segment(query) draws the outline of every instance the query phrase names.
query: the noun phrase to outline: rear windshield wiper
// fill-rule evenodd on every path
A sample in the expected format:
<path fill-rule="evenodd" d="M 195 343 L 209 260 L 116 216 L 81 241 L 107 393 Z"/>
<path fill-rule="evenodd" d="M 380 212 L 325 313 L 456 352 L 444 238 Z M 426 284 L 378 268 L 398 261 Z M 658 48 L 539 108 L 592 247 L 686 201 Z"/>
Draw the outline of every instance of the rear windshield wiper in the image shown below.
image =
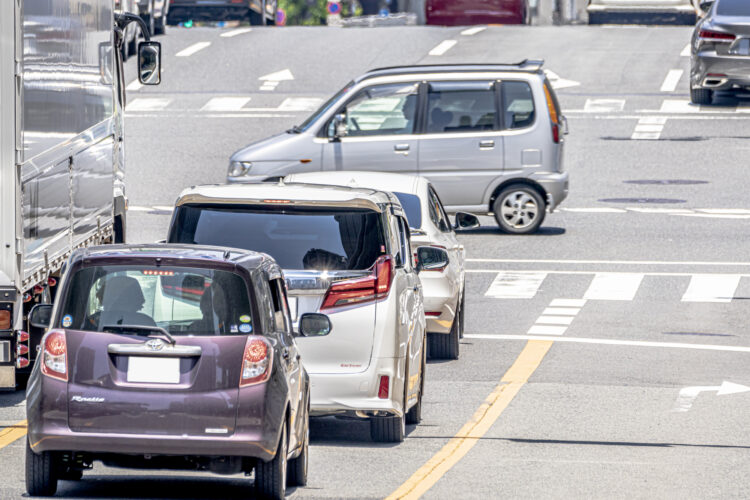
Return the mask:
<path fill-rule="evenodd" d="M 176 344 L 174 337 L 164 328 L 157 326 L 131 325 L 106 325 L 102 327 L 102 331 L 109 331 L 112 333 L 118 333 L 135 332 L 138 336 L 145 332 L 148 337 L 153 333 L 157 333 L 165 336 L 173 346 Z"/>

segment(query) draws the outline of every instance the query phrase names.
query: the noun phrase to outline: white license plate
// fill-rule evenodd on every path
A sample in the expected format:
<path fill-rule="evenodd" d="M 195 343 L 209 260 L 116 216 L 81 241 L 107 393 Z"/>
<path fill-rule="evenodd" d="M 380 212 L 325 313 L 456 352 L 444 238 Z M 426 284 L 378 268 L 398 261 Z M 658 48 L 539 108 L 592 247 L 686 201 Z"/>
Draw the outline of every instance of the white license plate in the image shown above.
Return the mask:
<path fill-rule="evenodd" d="M 292 321 L 297 321 L 298 299 L 297 297 L 289 297 L 288 299 L 290 311 L 290 316 L 291 314 Z"/>
<path fill-rule="evenodd" d="M 146 357 L 130 356 L 128 360 L 127 382 L 134 383 L 153 383 L 176 384 L 180 382 L 179 358 L 161 357 Z"/>

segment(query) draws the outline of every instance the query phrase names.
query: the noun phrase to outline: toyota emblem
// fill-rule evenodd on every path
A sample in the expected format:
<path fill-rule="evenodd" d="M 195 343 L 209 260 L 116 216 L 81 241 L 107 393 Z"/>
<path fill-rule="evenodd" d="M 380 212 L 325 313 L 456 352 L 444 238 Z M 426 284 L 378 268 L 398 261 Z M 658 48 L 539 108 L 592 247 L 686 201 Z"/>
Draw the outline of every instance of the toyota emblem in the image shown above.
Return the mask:
<path fill-rule="evenodd" d="M 150 339 L 152 340 L 148 340 L 145 344 L 148 350 L 153 351 L 159 351 L 163 349 L 165 345 L 165 342 L 160 339 Z"/>

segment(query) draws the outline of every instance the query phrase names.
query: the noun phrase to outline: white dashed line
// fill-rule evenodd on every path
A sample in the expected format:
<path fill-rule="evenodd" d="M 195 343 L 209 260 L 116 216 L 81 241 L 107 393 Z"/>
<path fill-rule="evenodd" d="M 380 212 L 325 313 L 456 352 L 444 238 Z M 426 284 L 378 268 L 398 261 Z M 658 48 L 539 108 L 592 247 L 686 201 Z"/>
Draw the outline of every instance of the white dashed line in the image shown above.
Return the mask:
<path fill-rule="evenodd" d="M 632 301 L 635 296 L 643 279 L 644 275 L 640 273 L 597 273 L 594 277 L 588 289 L 584 294 L 584 298 L 588 300 Z"/>
<path fill-rule="evenodd" d="M 509 299 L 530 299 L 535 296 L 546 276 L 546 273 L 530 272 L 503 272 L 498 273 L 485 294 L 485 296 L 496 298 Z"/>
<path fill-rule="evenodd" d="M 680 55 L 683 57 L 691 57 L 691 44 L 688 43 L 684 48 L 681 53 Z"/>
<path fill-rule="evenodd" d="M 631 140 L 658 140 L 660 137 L 667 119 L 664 117 L 641 117 L 639 120 L 631 137 Z"/>
<path fill-rule="evenodd" d="M 476 26 L 478 27 L 473 27 L 465 30 L 461 32 L 461 35 L 466 36 L 472 36 L 486 30 L 486 27 L 482 26 Z"/>
<path fill-rule="evenodd" d="M 601 112 L 620 112 L 624 110 L 625 103 L 625 99 L 587 99 L 585 103 L 583 111 L 588 113 Z"/>
<path fill-rule="evenodd" d="M 586 303 L 586 299 L 555 299 L 550 303 L 550 307 L 579 307 L 577 308 L 583 307 Z"/>
<path fill-rule="evenodd" d="M 126 109 L 128 112 L 137 111 L 157 111 L 165 109 L 173 100 L 164 98 L 137 98 L 126 105 Z"/>
<path fill-rule="evenodd" d="M 126 91 L 136 91 L 143 87 L 143 86 L 139 81 L 138 79 L 131 81 L 126 87 Z"/>
<path fill-rule="evenodd" d="M 234 111 L 239 110 L 245 106 L 250 101 L 250 97 L 214 97 L 207 102 L 201 109 L 201 111 Z"/>
<path fill-rule="evenodd" d="M 280 111 L 294 112 L 309 111 L 315 111 L 322 103 L 324 99 L 318 98 L 295 97 L 291 98 L 286 98 L 276 109 Z"/>
<path fill-rule="evenodd" d="M 457 40 L 445 40 L 439 44 L 427 53 L 431 56 L 440 56 L 444 54 L 449 50 L 455 45 L 457 44 Z"/>
<path fill-rule="evenodd" d="M 553 307 L 548 307 L 543 311 L 543 315 L 550 315 L 554 316 L 556 315 L 561 316 L 559 315 L 568 316 L 573 316 L 577 315 L 581 308 L 575 308 Z"/>
<path fill-rule="evenodd" d="M 240 28 L 225 32 L 221 34 L 220 33 L 220 37 L 230 38 L 239 35 L 251 32 L 253 30 L 250 28 Z"/>
<path fill-rule="evenodd" d="M 177 57 L 187 57 L 193 55 L 199 51 L 204 49 L 211 45 L 211 42 L 198 42 L 184 49 L 176 54 Z"/>
<path fill-rule="evenodd" d="M 623 209 L 614 208 L 606 207 L 592 207 L 588 208 L 562 208 L 559 210 L 568 212 L 589 213 L 627 213 L 627 210 Z"/>
<path fill-rule="evenodd" d="M 691 277 L 689 286 L 682 298 L 682 302 L 714 302 L 727 303 L 731 302 L 733 298 L 740 281 L 740 276 L 736 275 L 695 275 Z"/>
<path fill-rule="evenodd" d="M 671 69 L 668 73 L 661 87 L 661 92 L 674 92 L 676 89 L 678 84 L 684 73 L 684 70 L 680 69 Z"/>
<path fill-rule="evenodd" d="M 527 333 L 531 335 L 550 335 L 559 336 L 564 335 L 568 327 L 586 302 L 585 300 L 577 299 L 554 299 L 549 306 L 581 306 L 579 307 L 547 307 Z"/>
<path fill-rule="evenodd" d="M 575 316 L 540 316 L 536 321 L 537 324 L 562 325 L 569 326 L 572 322 Z"/>
<path fill-rule="evenodd" d="M 566 331 L 568 327 L 562 326 L 533 325 L 529 330 L 527 334 L 534 335 L 563 335 Z"/>

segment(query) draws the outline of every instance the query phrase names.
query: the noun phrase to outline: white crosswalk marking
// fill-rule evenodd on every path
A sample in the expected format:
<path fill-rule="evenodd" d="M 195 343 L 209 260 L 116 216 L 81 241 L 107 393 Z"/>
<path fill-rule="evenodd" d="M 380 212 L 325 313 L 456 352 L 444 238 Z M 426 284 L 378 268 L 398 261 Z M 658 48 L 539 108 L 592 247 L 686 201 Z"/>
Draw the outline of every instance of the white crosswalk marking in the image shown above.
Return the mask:
<path fill-rule="evenodd" d="M 680 69 L 671 69 L 668 73 L 664 81 L 660 90 L 663 92 L 674 92 L 676 89 L 679 82 L 682 77 L 684 70 Z"/>
<path fill-rule="evenodd" d="M 581 299 L 555 299 L 550 303 L 550 307 L 579 307 L 579 308 L 584 306 L 587 300 Z"/>
<path fill-rule="evenodd" d="M 639 273 L 597 273 L 583 297 L 588 300 L 611 300 L 626 301 L 633 300 L 642 280 L 644 275 Z"/>
<path fill-rule="evenodd" d="M 313 111 L 318 108 L 323 101 L 323 99 L 319 98 L 293 97 L 295 98 L 286 98 L 279 106 L 276 110 L 283 111 Z"/>
<path fill-rule="evenodd" d="M 250 101 L 250 97 L 214 97 L 207 102 L 201 109 L 203 111 L 235 111 L 242 108 Z"/>
<path fill-rule="evenodd" d="M 137 98 L 127 104 L 125 109 L 128 111 L 157 111 L 165 109 L 171 102 L 171 99 L 161 98 Z"/>
<path fill-rule="evenodd" d="M 548 273 L 540 272 L 518 272 L 504 271 L 498 273 L 485 295 L 489 297 L 507 299 L 529 299 L 534 297 L 545 278 Z"/>
<path fill-rule="evenodd" d="M 534 325 L 529 329 L 528 334 L 539 335 L 563 335 L 567 329 L 567 327 L 563 326 Z"/>
<path fill-rule="evenodd" d="M 731 302 L 740 280 L 740 276 L 736 275 L 711 275 L 705 274 L 692 276 L 688 288 L 682 298 L 682 302 L 717 302 L 724 303 Z"/>
<path fill-rule="evenodd" d="M 573 316 L 577 315 L 581 308 L 570 308 L 552 307 L 548 307 L 543 311 L 543 315 L 562 316 L 560 315 Z"/>
<path fill-rule="evenodd" d="M 639 119 L 639 120 L 631 137 L 632 140 L 658 140 L 660 137 L 667 120 L 665 117 L 659 117 L 647 116 Z"/>
<path fill-rule="evenodd" d="M 682 56 L 680 57 L 690 57 L 691 55 L 691 45 L 688 43 L 683 49 L 680 55 Z"/>
<path fill-rule="evenodd" d="M 584 112 L 618 112 L 623 111 L 626 101 L 623 99 L 595 99 L 587 99 L 584 105 Z"/>
<path fill-rule="evenodd" d="M 541 315 L 536 321 L 537 324 L 560 325 L 570 325 L 575 317 L 571 316 L 551 316 Z"/>

